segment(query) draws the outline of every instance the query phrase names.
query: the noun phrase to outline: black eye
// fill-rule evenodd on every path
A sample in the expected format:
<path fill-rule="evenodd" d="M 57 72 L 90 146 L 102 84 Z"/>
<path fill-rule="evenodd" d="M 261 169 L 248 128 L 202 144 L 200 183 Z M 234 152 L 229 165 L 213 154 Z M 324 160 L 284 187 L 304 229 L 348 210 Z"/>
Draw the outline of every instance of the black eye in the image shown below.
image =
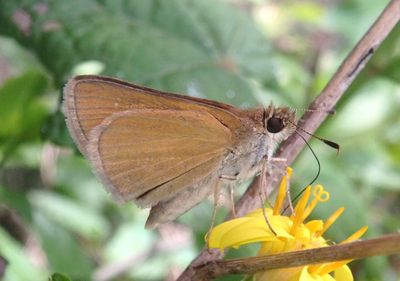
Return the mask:
<path fill-rule="evenodd" d="M 267 120 L 267 131 L 271 133 L 277 133 L 281 131 L 284 127 L 284 125 L 281 118 L 272 117 Z"/>

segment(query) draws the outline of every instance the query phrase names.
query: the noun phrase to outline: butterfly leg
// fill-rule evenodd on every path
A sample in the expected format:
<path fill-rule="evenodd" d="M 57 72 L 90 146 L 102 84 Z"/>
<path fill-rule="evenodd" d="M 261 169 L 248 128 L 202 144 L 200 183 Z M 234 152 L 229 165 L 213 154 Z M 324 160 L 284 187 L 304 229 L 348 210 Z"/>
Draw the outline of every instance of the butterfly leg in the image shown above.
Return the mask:
<path fill-rule="evenodd" d="M 269 195 L 270 191 L 268 190 L 267 189 L 266 174 L 270 175 L 271 173 L 271 163 L 270 165 L 268 158 L 267 160 L 263 162 L 259 180 L 260 184 L 260 188 L 259 193 L 261 199 L 263 200 L 263 205 L 265 201 L 271 207 L 273 206 L 269 200 Z"/>
<path fill-rule="evenodd" d="M 229 184 L 229 189 L 230 199 L 232 215 L 235 219 L 236 217 L 236 211 L 235 206 L 234 193 L 233 184 Z"/>
<path fill-rule="evenodd" d="M 272 206 L 268 199 L 268 193 L 266 189 L 266 175 L 267 169 L 266 160 L 263 164 L 261 173 L 260 178 L 260 185 L 259 194 L 261 205 L 261 207 L 265 221 L 267 225 L 270 230 L 275 236 L 277 235 L 271 224 L 265 211 L 264 204 L 265 201 L 267 201 L 270 206 Z"/>
<path fill-rule="evenodd" d="M 209 229 L 206 236 L 207 244 L 208 246 L 208 238 L 214 226 L 215 222 L 217 209 L 219 204 L 220 190 L 220 186 L 221 182 L 219 179 L 215 184 L 213 188 L 213 196 L 214 200 L 213 207 L 213 211 L 210 224 Z"/>
<path fill-rule="evenodd" d="M 285 175 L 286 179 L 286 193 L 287 207 L 285 209 L 289 208 L 292 214 L 294 215 L 295 213 L 292 202 L 290 191 L 290 185 L 289 176 L 287 172 L 286 173 Z M 285 211 L 284 209 L 283 212 Z"/>
<path fill-rule="evenodd" d="M 275 157 L 270 160 L 275 163 L 272 163 L 272 168 L 275 164 L 275 167 L 282 167 L 282 164 L 284 169 L 284 173 L 285 174 L 281 175 L 286 177 L 286 185 L 285 190 L 286 188 L 285 204 L 286 206 L 282 211 L 283 214 L 287 209 L 290 209 L 292 215 L 293 213 L 294 215 L 294 210 L 291 197 L 290 190 L 290 182 L 288 178 L 287 167 L 285 158 L 275 158 Z"/>
<path fill-rule="evenodd" d="M 227 181 L 229 186 L 230 200 L 231 201 L 232 213 L 234 217 L 236 216 L 236 212 L 234 204 L 233 184 L 237 179 L 236 177 L 232 176 L 225 175 L 221 175 L 219 179 L 216 183 L 213 189 L 214 190 L 213 194 L 214 200 L 213 212 L 209 229 L 206 236 L 207 244 L 208 246 L 208 238 L 215 224 L 217 209 L 219 205 L 220 192 L 220 188 L 223 181 Z"/>
<path fill-rule="evenodd" d="M 265 211 L 264 204 L 264 202 L 268 202 L 267 203 L 271 208 L 273 207 L 271 203 L 268 198 L 269 198 L 269 194 L 272 190 L 267 190 L 268 186 L 266 180 L 267 182 L 267 173 L 269 176 L 273 174 L 272 173 L 274 169 L 280 169 L 283 167 L 281 166 L 286 167 L 286 159 L 282 158 L 278 158 L 270 157 L 267 156 L 263 162 L 259 180 L 260 182 L 260 186 L 259 193 L 263 215 L 265 219 L 267 225 L 271 232 L 275 234 L 276 236 L 276 233 L 271 224 Z M 288 188 L 287 191 L 288 193 Z"/>
<path fill-rule="evenodd" d="M 237 180 L 237 177 L 235 176 L 231 176 L 221 175 L 220 177 L 221 179 L 226 181 L 228 185 L 229 191 L 229 196 L 231 207 L 232 217 L 236 218 L 236 213 L 234 195 L 234 184 Z"/>

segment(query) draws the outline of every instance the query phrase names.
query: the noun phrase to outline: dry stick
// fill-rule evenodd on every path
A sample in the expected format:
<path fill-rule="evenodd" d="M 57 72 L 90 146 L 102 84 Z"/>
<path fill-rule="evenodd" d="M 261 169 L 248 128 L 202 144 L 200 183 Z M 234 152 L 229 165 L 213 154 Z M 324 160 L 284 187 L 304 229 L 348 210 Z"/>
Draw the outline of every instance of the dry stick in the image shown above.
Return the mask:
<path fill-rule="evenodd" d="M 8 262 L 4 257 L 0 256 L 0 279 L 4 277 L 6 269 L 8 265 Z"/>
<path fill-rule="evenodd" d="M 124 274 L 129 270 L 132 270 L 133 268 L 140 267 L 141 263 L 149 259 L 161 251 L 158 243 L 156 243 L 150 248 L 138 253 L 133 253 L 124 258 L 114 262 L 103 265 L 95 270 L 92 275 L 92 281 L 105 281 L 114 280 Z"/>
<path fill-rule="evenodd" d="M 380 255 L 386 255 L 395 254 L 400 252 L 400 234 L 392 234 L 373 239 L 366 240 L 313 249 L 296 251 L 273 255 L 220 261 L 209 262 L 197 267 L 195 277 L 191 280 L 210 280 L 217 277 L 229 274 L 245 273 L 246 274 L 253 274 L 260 271 L 282 268 L 294 267 L 338 261 L 357 259 Z"/>
<path fill-rule="evenodd" d="M 326 118 L 327 114 L 322 109 L 333 109 L 338 101 L 347 89 L 363 67 L 364 67 L 378 47 L 400 19 L 400 0 L 392 0 L 369 30 L 358 43 L 342 64 L 318 97 L 314 101 L 308 109 L 318 109 L 318 110 L 306 112 L 297 124 L 309 132 L 314 132 Z M 211 250 L 203 249 L 200 254 L 196 257 L 178 279 L 180 281 L 185 281 L 194 280 L 195 271 L 194 266 L 210 261 L 216 261 L 223 258 L 224 254 L 220 251 L 216 249 Z M 288 165 L 292 163 L 304 146 L 304 142 L 298 135 L 294 134 L 281 145 L 274 157 L 286 158 Z M 239 201 L 236 208 L 237 216 L 242 216 L 257 206 L 257 183 L 258 179 L 255 179 Z M 279 175 L 283 174 L 283 168 L 272 171 L 271 175 L 266 175 L 269 190 L 276 186 L 279 180 Z"/>

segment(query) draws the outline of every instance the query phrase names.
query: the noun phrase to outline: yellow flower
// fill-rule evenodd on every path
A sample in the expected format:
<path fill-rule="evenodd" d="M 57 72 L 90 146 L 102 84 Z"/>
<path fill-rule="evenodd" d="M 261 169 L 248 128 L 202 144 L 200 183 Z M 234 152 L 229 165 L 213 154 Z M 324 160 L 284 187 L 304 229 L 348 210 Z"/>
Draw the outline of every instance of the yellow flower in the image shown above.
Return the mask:
<path fill-rule="evenodd" d="M 322 236 L 327 230 L 344 211 L 343 207 L 334 212 L 326 221 L 320 220 L 306 220 L 318 203 L 329 200 L 329 193 L 320 185 L 308 186 L 294 209 L 292 215 L 282 215 L 281 211 L 285 200 L 287 181 L 292 173 L 292 169 L 288 168 L 287 175 L 282 179 L 276 200 L 273 208 L 258 209 L 242 217 L 225 222 L 213 228 L 207 240 L 209 248 L 225 249 L 230 247 L 237 248 L 245 244 L 261 242 L 259 255 L 267 255 L 328 246 L 328 241 Z M 271 281 L 349 281 L 353 280 L 352 274 L 347 265 L 351 260 L 335 262 L 314 265 L 270 270 L 253 275 L 253 280 L 258 281 L 266 280 Z M 351 242 L 361 237 L 366 231 L 368 227 L 364 226 L 341 243 Z M 308 204 L 311 194 L 313 197 Z M 267 225 L 265 215 L 268 221 Z"/>

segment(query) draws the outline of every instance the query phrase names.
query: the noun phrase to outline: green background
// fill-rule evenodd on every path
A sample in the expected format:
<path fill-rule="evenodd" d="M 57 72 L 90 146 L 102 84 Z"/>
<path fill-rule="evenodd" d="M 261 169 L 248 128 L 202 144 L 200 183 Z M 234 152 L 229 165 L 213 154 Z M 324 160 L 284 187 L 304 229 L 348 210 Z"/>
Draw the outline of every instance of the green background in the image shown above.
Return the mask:
<path fill-rule="evenodd" d="M 126 267 L 115 280 L 172 280 L 202 248 L 211 217 L 212 203 L 204 202 L 180 218 L 180 225 L 169 225 L 157 231 L 145 230 L 143 226 L 148 213 L 131 204 L 117 205 L 104 190 L 91 172 L 87 161 L 78 153 L 67 132 L 60 106 L 62 86 L 74 74 L 93 73 L 111 76 L 160 89 L 213 99 L 243 107 L 273 103 L 304 109 L 322 89 L 351 49 L 371 25 L 388 2 L 355 0 L 331 1 L 275 1 L 237 0 L 233 1 L 189 0 L 74 0 L 66 1 L 0 0 L 0 252 L 9 262 L 4 281 L 45 280 L 54 272 L 60 272 L 74 280 L 106 280 L 118 266 Z M 340 156 L 327 146 L 315 141 L 310 141 L 323 167 L 318 181 L 331 193 L 331 201 L 319 205 L 314 217 L 326 218 L 341 205 L 347 210 L 325 236 L 338 243 L 363 225 L 369 225 L 369 230 L 365 237 L 373 237 L 397 231 L 400 225 L 400 26 L 396 27 L 336 107 L 337 114 L 327 119 L 317 134 L 341 144 Z M 400 257 L 379 257 L 351 263 L 356 280 L 395 280 L 400 271 Z M 293 187 L 300 189 L 312 179 L 317 170 L 316 161 L 308 150 L 304 150 L 294 165 Z M 255 255 L 255 246 L 229 253 L 231 257 Z M 222 280 L 240 280 L 240 276 L 229 276 Z M 237 188 L 237 197 L 245 189 L 244 184 Z M 222 207 L 218 215 L 220 220 L 226 211 Z M 52 280 L 64 280 L 60 274 Z"/>

